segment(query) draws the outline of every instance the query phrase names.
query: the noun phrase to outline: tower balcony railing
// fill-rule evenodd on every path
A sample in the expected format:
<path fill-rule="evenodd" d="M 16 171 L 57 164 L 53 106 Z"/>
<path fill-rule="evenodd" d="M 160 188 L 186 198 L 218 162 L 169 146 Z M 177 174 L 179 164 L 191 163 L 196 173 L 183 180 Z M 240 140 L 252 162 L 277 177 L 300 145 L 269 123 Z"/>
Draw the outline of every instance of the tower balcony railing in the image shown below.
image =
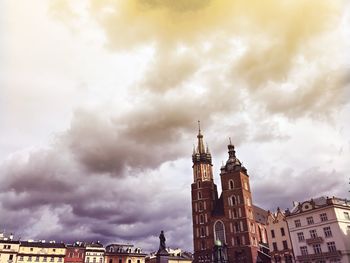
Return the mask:
<path fill-rule="evenodd" d="M 310 245 L 315 244 L 323 243 L 323 241 L 324 241 L 322 237 L 314 237 L 312 238 L 306 239 L 306 244 Z"/>

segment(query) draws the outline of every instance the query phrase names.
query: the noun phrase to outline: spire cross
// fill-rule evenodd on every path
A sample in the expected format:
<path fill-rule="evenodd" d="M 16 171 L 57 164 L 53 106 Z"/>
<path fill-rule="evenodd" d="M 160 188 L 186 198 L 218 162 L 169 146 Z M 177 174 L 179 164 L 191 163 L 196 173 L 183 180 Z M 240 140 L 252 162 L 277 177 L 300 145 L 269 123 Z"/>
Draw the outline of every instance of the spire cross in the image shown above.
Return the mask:
<path fill-rule="evenodd" d="M 232 145 L 231 138 L 232 137 L 229 137 L 229 141 L 230 145 Z"/>

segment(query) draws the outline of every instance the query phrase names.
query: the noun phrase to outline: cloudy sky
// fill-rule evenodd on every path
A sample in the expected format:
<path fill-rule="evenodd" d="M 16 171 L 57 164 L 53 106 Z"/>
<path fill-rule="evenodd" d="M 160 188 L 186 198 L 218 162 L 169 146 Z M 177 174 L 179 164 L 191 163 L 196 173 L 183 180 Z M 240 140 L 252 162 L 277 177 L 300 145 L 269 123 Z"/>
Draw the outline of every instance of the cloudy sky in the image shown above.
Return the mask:
<path fill-rule="evenodd" d="M 350 4 L 344 0 L 176 0 L 72 0 L 0 0 L 0 228 L 24 238 L 65 240 L 95 240 L 132 243 L 142 247 L 147 251 L 157 249 L 159 231 L 164 229 L 169 246 L 192 250 L 192 239 L 190 185 L 192 181 L 191 156 L 197 133 L 197 120 L 201 120 L 202 129 L 214 160 L 215 181 L 219 184 L 219 167 L 227 158 L 227 145 L 229 136 L 236 146 L 237 154 L 250 173 L 254 203 L 266 209 L 289 208 L 294 200 L 300 201 L 322 195 L 349 198 L 350 156 Z"/>

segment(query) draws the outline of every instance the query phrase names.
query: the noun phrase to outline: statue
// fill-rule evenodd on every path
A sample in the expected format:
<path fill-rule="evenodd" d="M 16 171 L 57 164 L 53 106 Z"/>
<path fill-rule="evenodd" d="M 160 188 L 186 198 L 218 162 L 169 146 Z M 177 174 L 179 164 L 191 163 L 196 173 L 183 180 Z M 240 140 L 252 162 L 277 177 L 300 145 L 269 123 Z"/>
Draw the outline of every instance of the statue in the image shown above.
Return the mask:
<path fill-rule="evenodd" d="M 159 250 L 160 251 L 166 250 L 166 245 L 165 243 L 166 239 L 164 235 L 164 231 L 162 230 L 159 236 L 160 241 Z"/>

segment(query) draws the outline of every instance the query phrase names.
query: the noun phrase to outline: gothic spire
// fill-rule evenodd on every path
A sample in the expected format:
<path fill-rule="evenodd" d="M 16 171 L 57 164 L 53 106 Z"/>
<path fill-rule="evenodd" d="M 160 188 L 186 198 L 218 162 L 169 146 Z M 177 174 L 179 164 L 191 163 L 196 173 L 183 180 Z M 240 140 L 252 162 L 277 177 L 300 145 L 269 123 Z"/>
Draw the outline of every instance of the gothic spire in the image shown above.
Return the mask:
<path fill-rule="evenodd" d="M 202 136 L 200 126 L 200 122 L 198 119 L 198 133 L 197 137 L 198 139 L 198 143 L 197 150 L 199 154 L 203 154 L 205 153 L 205 149 L 203 141 L 203 134 Z"/>

